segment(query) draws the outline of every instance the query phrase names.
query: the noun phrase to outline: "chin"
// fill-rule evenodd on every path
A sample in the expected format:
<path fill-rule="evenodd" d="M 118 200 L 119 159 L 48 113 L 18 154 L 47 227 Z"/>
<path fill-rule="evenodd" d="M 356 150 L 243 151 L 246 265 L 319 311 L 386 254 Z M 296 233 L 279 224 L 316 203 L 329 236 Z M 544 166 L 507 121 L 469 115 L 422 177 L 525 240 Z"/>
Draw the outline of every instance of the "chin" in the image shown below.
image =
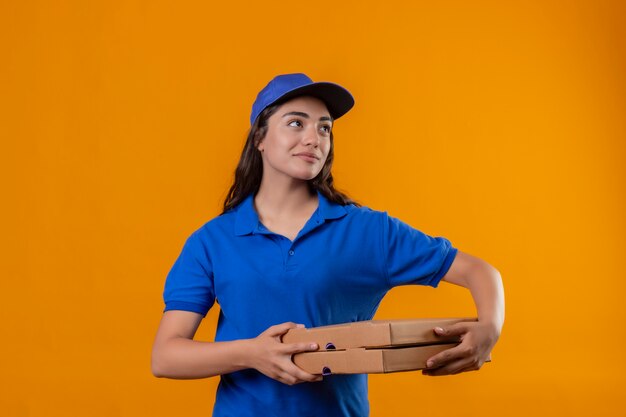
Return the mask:
<path fill-rule="evenodd" d="M 294 170 L 289 175 L 295 179 L 297 179 L 305 181 L 309 181 L 315 178 L 321 171 L 322 170 L 317 170 L 313 172 L 311 171 Z"/>
<path fill-rule="evenodd" d="M 310 175 L 293 175 L 292 177 L 295 179 L 305 181 L 309 181 L 313 179 L 318 175 L 316 174 L 312 174 Z"/>

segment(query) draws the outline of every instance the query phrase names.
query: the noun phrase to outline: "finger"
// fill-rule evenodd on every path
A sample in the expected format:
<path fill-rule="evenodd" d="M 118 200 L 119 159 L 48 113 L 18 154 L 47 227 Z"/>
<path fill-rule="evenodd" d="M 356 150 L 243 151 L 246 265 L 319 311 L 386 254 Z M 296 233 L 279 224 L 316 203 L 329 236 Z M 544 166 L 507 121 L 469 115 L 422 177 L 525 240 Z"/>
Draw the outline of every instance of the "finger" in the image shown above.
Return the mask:
<path fill-rule="evenodd" d="M 440 327 L 435 327 L 434 330 L 437 335 L 442 336 L 460 336 L 468 332 L 468 327 L 467 323 L 456 323 L 450 326 Z"/>
<path fill-rule="evenodd" d="M 467 371 L 480 369 L 484 362 L 475 355 L 461 357 L 455 360 L 452 360 L 445 364 L 438 366 L 440 367 L 427 368 L 425 374 L 434 375 L 442 375 L 455 374 Z"/>
<path fill-rule="evenodd" d="M 321 380 L 319 375 L 310 374 L 299 368 L 291 362 L 287 362 L 276 372 L 273 378 L 279 381 L 288 385 L 293 385 L 298 383 L 307 382 L 313 382 Z"/>
<path fill-rule="evenodd" d="M 285 367 L 285 371 L 290 374 L 296 378 L 301 382 L 313 382 L 322 380 L 320 375 L 318 375 L 309 373 L 303 370 L 292 363 Z"/>
<path fill-rule="evenodd" d="M 276 379 L 280 382 L 281 382 L 287 385 L 294 385 L 299 381 L 295 377 L 287 372 L 282 372 L 282 373 L 278 375 Z"/>
<path fill-rule="evenodd" d="M 284 353 L 292 355 L 297 353 L 314 351 L 318 350 L 318 345 L 315 343 L 285 343 L 283 347 L 283 351 Z"/>
<path fill-rule="evenodd" d="M 316 376 L 314 379 L 310 380 L 300 380 L 296 378 L 295 382 L 292 385 L 300 384 L 305 383 L 310 383 L 323 381 L 323 380 L 322 376 Z"/>
<path fill-rule="evenodd" d="M 423 372 L 424 375 L 433 376 L 438 376 L 451 375 L 454 371 L 450 368 L 457 369 L 453 367 L 453 363 L 449 363 L 448 365 L 439 367 L 437 368 L 432 368 L 424 369 Z M 461 369 L 463 368 L 458 368 Z"/>
<path fill-rule="evenodd" d="M 304 324 L 298 324 L 291 322 L 286 322 L 277 325 L 271 326 L 262 333 L 266 335 L 272 337 L 281 336 L 284 334 L 290 329 L 298 327 L 304 327 Z"/>
<path fill-rule="evenodd" d="M 461 345 L 457 345 L 457 346 L 443 351 L 429 358 L 426 362 L 426 368 L 438 368 L 445 365 L 450 362 L 458 359 L 467 356 L 467 349 Z"/>
<path fill-rule="evenodd" d="M 467 367 L 465 367 L 454 372 L 453 374 L 457 374 L 465 372 L 468 372 L 477 371 L 481 369 L 481 365 L 471 365 Z"/>
<path fill-rule="evenodd" d="M 441 367 L 432 369 L 426 369 L 422 372 L 424 375 L 433 376 L 454 375 L 463 372 L 477 370 L 481 367 L 474 365 L 472 361 L 462 360 L 458 360 Z"/>

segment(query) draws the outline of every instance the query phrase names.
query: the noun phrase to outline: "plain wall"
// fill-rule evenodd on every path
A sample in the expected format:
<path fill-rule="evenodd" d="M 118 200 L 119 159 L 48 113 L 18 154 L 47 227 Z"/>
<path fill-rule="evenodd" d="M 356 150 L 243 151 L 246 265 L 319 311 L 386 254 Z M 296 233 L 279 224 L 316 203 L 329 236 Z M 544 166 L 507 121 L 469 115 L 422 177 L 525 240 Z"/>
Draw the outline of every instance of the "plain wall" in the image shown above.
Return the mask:
<path fill-rule="evenodd" d="M 219 213 L 248 128 L 249 111 L 256 94 L 276 73 L 299 72 L 345 85 L 356 97 L 355 108 L 335 125 L 336 185 L 366 206 L 387 211 L 428 234 L 448 237 L 457 248 L 486 259 L 502 272 L 507 298 L 506 324 L 491 361 L 478 372 L 439 378 L 424 377 L 419 372 L 370 376 L 371 416 L 622 416 L 624 403 L 617 398 L 625 385 L 624 273 L 626 192 L 626 9 L 621 1 L 433 2 L 410 1 L 227 2 L 104 1 L 0 2 L 0 118 L 2 194 L 2 277 L 0 281 L 3 392 L 0 398 L 0 414 L 8 416 L 210 416 L 218 379 L 179 381 L 154 378 L 150 371 L 150 348 L 163 308 L 161 296 L 166 275 L 190 233 Z M 443 317 L 475 314 L 469 291 L 443 283 L 439 288 L 407 287 L 394 289 L 382 303 L 376 318 Z M 217 319 L 217 307 L 205 318 L 197 338 L 211 341 Z"/>

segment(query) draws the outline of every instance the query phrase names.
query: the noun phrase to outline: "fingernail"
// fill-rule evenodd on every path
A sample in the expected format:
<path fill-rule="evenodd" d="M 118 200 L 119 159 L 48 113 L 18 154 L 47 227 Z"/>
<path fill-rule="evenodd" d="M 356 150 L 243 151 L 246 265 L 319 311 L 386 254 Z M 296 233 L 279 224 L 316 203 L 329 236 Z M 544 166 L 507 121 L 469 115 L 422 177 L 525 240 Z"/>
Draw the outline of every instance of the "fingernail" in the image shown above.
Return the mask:
<path fill-rule="evenodd" d="M 433 361 L 427 361 L 426 365 L 427 365 L 428 368 L 432 367 L 434 363 Z"/>
<path fill-rule="evenodd" d="M 317 349 L 318 347 L 319 346 L 315 343 L 312 343 L 309 345 L 310 349 Z"/>
<path fill-rule="evenodd" d="M 444 329 L 440 327 L 436 327 L 435 330 L 439 333 L 445 333 L 445 330 Z"/>
<path fill-rule="evenodd" d="M 299 328 L 303 328 L 306 326 L 303 324 L 297 324 L 296 327 Z"/>

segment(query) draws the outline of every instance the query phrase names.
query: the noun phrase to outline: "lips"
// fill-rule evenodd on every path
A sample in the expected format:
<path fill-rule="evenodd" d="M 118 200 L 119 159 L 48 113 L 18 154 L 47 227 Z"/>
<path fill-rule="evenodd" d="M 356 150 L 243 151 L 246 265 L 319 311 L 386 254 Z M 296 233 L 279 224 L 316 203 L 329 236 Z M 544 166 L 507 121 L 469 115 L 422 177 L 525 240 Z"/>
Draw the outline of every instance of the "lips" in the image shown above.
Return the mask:
<path fill-rule="evenodd" d="M 294 155 L 297 156 L 307 160 L 318 160 L 321 158 L 315 154 L 307 152 L 300 152 L 302 153 L 298 153 Z"/>

